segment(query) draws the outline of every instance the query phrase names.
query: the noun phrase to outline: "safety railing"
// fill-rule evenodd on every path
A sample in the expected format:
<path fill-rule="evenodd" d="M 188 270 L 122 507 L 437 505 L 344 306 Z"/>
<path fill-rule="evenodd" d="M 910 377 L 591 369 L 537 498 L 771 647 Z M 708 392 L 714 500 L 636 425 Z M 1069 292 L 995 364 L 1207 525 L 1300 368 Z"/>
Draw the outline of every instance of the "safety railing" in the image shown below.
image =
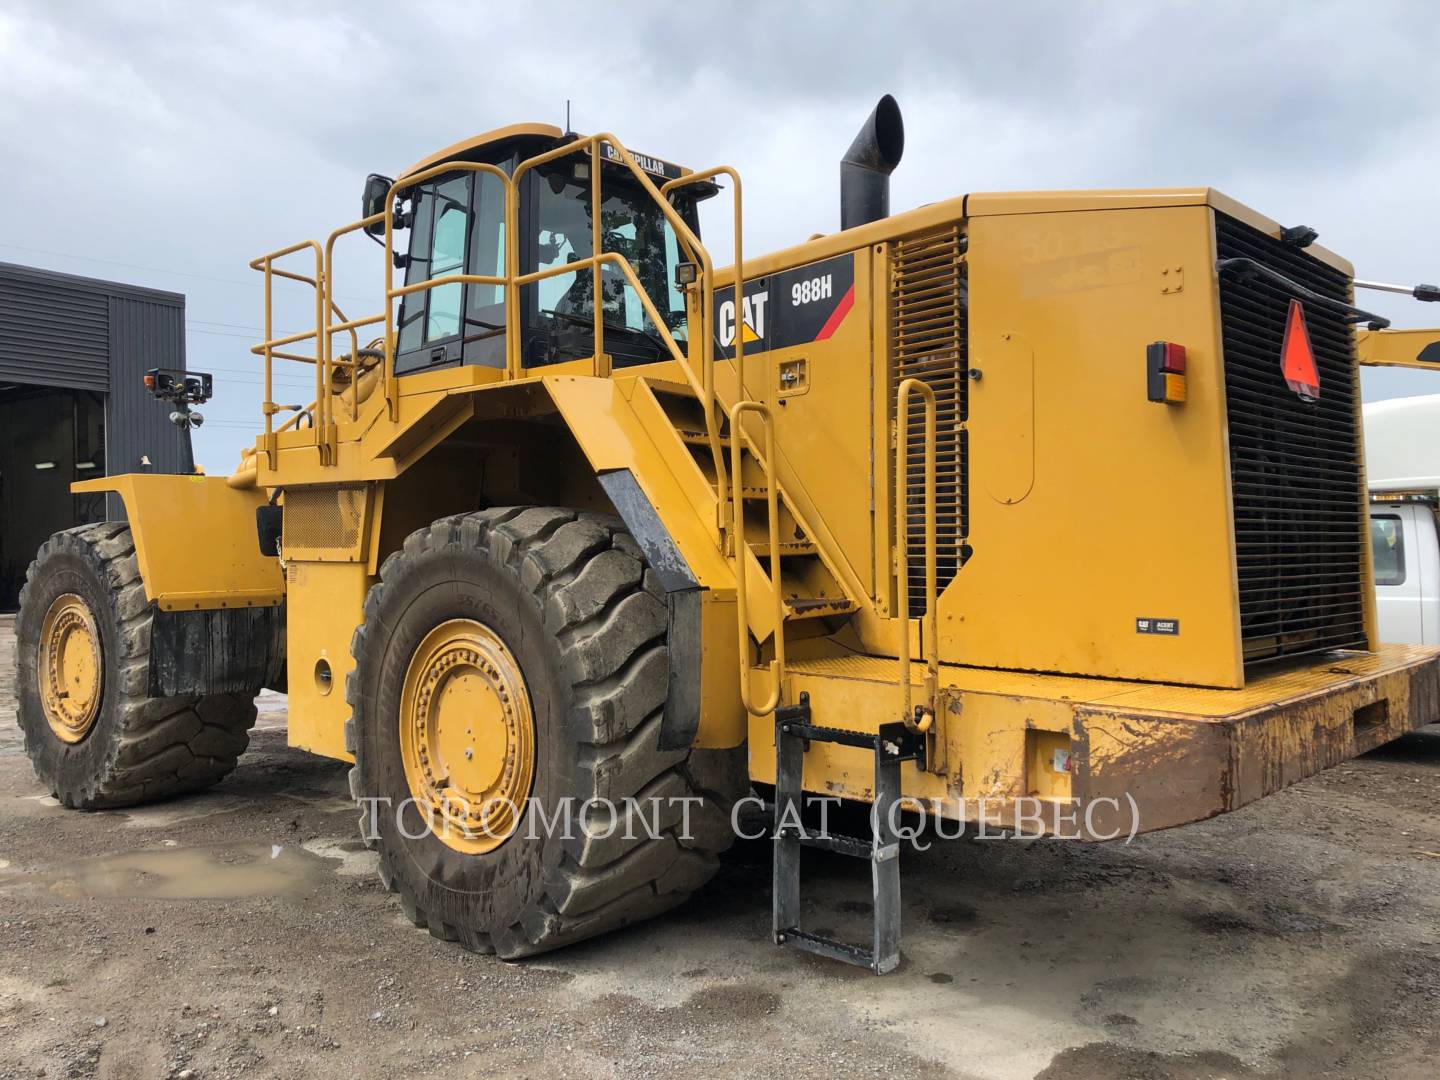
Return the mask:
<path fill-rule="evenodd" d="M 754 401 L 740 401 L 729 410 L 732 499 L 735 517 L 735 538 L 736 596 L 739 655 L 741 663 L 741 702 L 751 715 L 762 716 L 773 712 L 781 700 L 785 662 L 784 607 L 781 582 L 781 553 L 779 539 L 778 493 L 773 471 L 776 459 L 773 421 L 768 406 Z M 764 458 L 755 455 L 764 474 L 768 519 L 768 542 L 770 562 L 769 585 L 774 607 L 773 659 L 770 664 L 771 688 L 763 704 L 758 704 L 752 699 L 749 681 L 748 560 L 742 480 L 742 416 L 751 412 L 760 418 L 763 431 Z"/>
<path fill-rule="evenodd" d="M 769 585 L 775 613 L 775 659 L 771 662 L 772 686 L 767 702 L 752 702 L 747 679 L 741 689 L 752 714 L 762 715 L 774 710 L 783 692 L 785 607 L 781 590 L 777 464 L 773 420 L 765 405 L 746 399 L 742 193 L 739 172 L 725 165 L 668 181 L 658 187 L 614 135 L 603 133 L 576 139 L 525 160 L 510 174 L 489 163 L 449 161 L 406 176 L 391 185 L 382 211 L 333 231 L 323 247 L 310 240 L 261 256 L 250 264 L 265 275 L 265 340 L 251 350 L 265 359 L 265 447 L 270 467 L 275 467 L 276 436 L 309 414 L 324 464 L 334 463 L 336 452 L 335 373 L 349 366 L 348 397 L 338 404 L 358 420 L 363 369 L 358 330 L 383 325 L 383 361 L 378 364 L 379 392 L 392 419 L 398 418 L 399 393 L 394 369 L 396 301 L 413 294 L 450 285 L 490 285 L 505 290 L 506 379 L 524 378 L 519 327 L 520 289 L 554 276 L 592 273 L 595 374 L 610 374 L 604 347 L 603 268 L 611 264 L 625 277 L 704 412 L 708 441 L 715 468 L 718 511 L 717 542 L 730 535 L 738 582 L 738 620 L 742 654 L 747 651 L 747 556 L 740 468 L 745 439 L 743 419 L 751 413 L 761 418 L 771 558 Z M 432 178 L 463 171 L 487 174 L 502 185 L 506 210 L 505 275 L 452 274 L 397 286 L 394 279 L 395 220 L 391 209 L 399 195 Z M 686 294 L 692 330 L 681 347 L 629 261 L 621 253 L 603 251 L 601 180 L 606 163 L 622 165 L 666 217 L 684 255 L 698 266 L 695 280 Z M 522 274 L 519 265 L 518 225 L 521 182 L 533 170 L 567 156 L 582 153 L 590 156 L 591 255 L 575 262 Z M 716 390 L 715 269 L 708 251 L 668 197 L 678 189 L 724 175 L 733 183 L 735 328 L 733 351 L 737 403 L 726 413 Z M 350 320 L 334 302 L 335 244 L 341 237 L 384 224 L 385 304 L 382 313 Z M 278 358 L 315 364 L 316 401 L 276 430 L 273 417 L 288 408 L 273 401 L 273 362 Z M 272 290 L 276 278 L 308 284 L 315 290 L 315 329 L 303 333 L 274 335 Z M 314 277 L 276 266 L 277 261 L 304 251 L 313 253 Z M 336 360 L 332 346 L 335 334 L 348 333 L 352 344 L 348 359 Z M 291 346 L 311 339 L 317 343 L 314 357 L 288 351 Z M 721 419 L 728 418 L 730 459 L 727 465 Z"/>
<path fill-rule="evenodd" d="M 275 435 L 296 426 L 308 410 L 324 455 L 322 418 L 328 402 L 331 368 L 328 353 L 329 337 L 323 332 L 332 311 L 344 320 L 344 313 L 335 305 L 330 287 L 329 249 L 323 252 L 315 241 L 303 241 L 251 260 L 250 267 L 264 273 L 264 340 L 250 350 L 264 359 L 263 387 L 264 447 L 270 466 L 274 467 Z M 306 285 L 314 291 L 315 325 L 312 330 L 274 337 L 273 281 L 277 277 Z M 274 402 L 274 363 L 276 359 L 313 364 L 315 372 L 315 399 L 309 407 L 281 405 Z M 309 250 L 315 257 L 315 273 L 311 276 L 276 266 L 276 261 Z M 287 351 L 285 347 L 314 340 L 316 352 L 313 357 Z M 296 413 L 277 430 L 274 426 L 274 416 L 283 411 Z M 358 337 L 352 332 L 352 357 L 359 361 Z"/>
<path fill-rule="evenodd" d="M 937 600 L 936 404 L 933 389 L 918 378 L 907 378 L 899 385 L 896 409 L 895 509 L 896 517 L 895 559 L 897 592 L 899 678 L 902 694 L 902 719 L 910 728 L 926 732 L 933 724 L 938 690 L 939 658 L 936 609 Z M 924 683 L 925 704 L 914 705 L 911 672 L 909 557 L 909 426 L 912 394 L 919 394 L 923 403 L 923 475 L 924 493 L 925 595 L 919 638 L 927 662 Z"/>
<path fill-rule="evenodd" d="M 601 296 L 601 270 L 606 263 L 616 266 L 626 278 L 704 410 L 717 469 L 722 470 L 721 499 L 724 463 L 714 377 L 714 267 L 707 250 L 667 196 L 677 187 L 723 173 L 735 180 L 737 246 L 736 283 L 737 306 L 743 303 L 743 273 L 739 246 L 740 180 L 733 169 L 723 168 L 669 182 L 662 192 L 615 137 L 604 133 L 576 140 L 525 160 L 509 175 L 495 164 L 449 161 L 406 176 L 391 186 L 385 211 L 334 230 L 323 247 L 308 240 L 261 256 L 249 264 L 265 276 L 265 339 L 251 351 L 265 358 L 265 442 L 273 455 L 274 415 L 286 409 L 273 401 L 273 360 L 282 359 L 313 363 L 316 369 L 316 401 L 309 407 L 319 442 L 334 434 L 334 402 L 330 399 L 336 362 L 331 344 L 334 333 L 349 332 L 353 340 L 349 362 L 360 372 L 357 329 L 383 323 L 387 352 L 394 347 L 395 300 L 410 294 L 453 284 L 492 285 L 506 290 L 507 378 L 522 377 L 518 319 L 519 288 L 551 277 L 588 271 L 594 275 L 595 297 Z M 531 170 L 577 152 L 590 156 L 592 255 L 582 260 L 524 275 L 519 272 L 518 244 L 507 243 L 505 276 L 452 274 L 396 287 L 394 280 L 394 220 L 389 208 L 400 193 L 437 176 L 463 171 L 491 174 L 504 187 L 507 236 L 518 236 L 520 182 Z M 697 330 L 688 337 L 686 348 L 680 348 L 628 260 L 618 252 L 604 252 L 601 222 L 601 179 L 605 163 L 617 159 L 664 214 L 683 250 L 698 264 Z M 348 320 L 333 301 L 334 245 L 340 237 L 384 222 L 386 306 L 382 314 Z M 315 328 L 277 338 L 273 330 L 273 290 L 276 277 L 308 284 L 315 290 Z M 603 305 L 594 303 L 593 322 L 597 374 L 605 374 Z M 315 258 L 313 277 L 276 266 L 276 261 L 308 249 Z M 393 417 L 398 403 L 392 366 L 386 363 L 380 374 L 382 394 Z M 285 351 L 287 347 L 311 339 L 317 342 L 314 357 Z M 351 378 L 350 414 L 358 413 L 357 378 Z M 736 366 L 743 365 L 743 340 L 736 334 Z"/>
<path fill-rule="evenodd" d="M 733 219 L 734 275 L 733 288 L 735 309 L 733 342 L 737 400 L 747 400 L 744 361 L 743 318 L 744 304 L 742 183 L 738 171 L 728 166 L 719 166 L 667 181 L 659 190 L 667 203 L 669 194 L 682 187 L 710 180 L 723 174 L 732 181 Z M 727 530 L 735 512 L 733 499 L 726 499 L 728 492 L 725 480 L 725 462 L 717 425 L 708 422 L 710 414 L 714 411 L 713 354 L 708 367 L 710 386 L 707 409 L 707 430 L 717 481 L 717 494 L 720 500 L 719 521 L 722 531 Z M 704 328 L 715 326 L 714 303 L 714 288 L 702 289 L 701 304 L 705 306 L 699 321 Z M 710 345 L 713 350 L 713 336 Z"/>

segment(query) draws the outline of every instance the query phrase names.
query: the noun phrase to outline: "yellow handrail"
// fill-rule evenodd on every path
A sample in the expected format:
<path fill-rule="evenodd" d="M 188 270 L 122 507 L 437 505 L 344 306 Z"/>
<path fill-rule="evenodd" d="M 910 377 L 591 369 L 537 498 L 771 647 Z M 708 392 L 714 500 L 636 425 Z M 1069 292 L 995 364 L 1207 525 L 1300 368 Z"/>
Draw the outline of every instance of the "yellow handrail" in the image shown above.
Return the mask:
<path fill-rule="evenodd" d="M 277 410 L 273 401 L 273 386 L 272 371 L 276 347 L 313 337 L 317 339 L 317 358 L 320 351 L 319 338 L 325 300 L 323 256 L 319 245 L 313 239 L 296 243 L 257 258 L 250 263 L 251 268 L 264 271 L 264 341 L 250 350 L 264 355 L 264 403 L 262 409 L 265 418 L 264 447 L 269 466 L 274 468 L 276 447 L 273 415 Z M 315 330 L 309 334 L 292 335 L 280 340 L 274 339 L 272 290 L 274 276 L 308 282 L 313 285 L 315 292 Z M 276 270 L 273 264 L 276 260 L 309 248 L 313 252 L 315 260 L 315 275 L 312 280 L 290 271 Z M 321 365 L 317 364 L 316 387 L 318 399 L 322 377 Z"/>
<path fill-rule="evenodd" d="M 334 245 L 340 237 L 379 223 L 383 215 L 389 216 L 388 204 L 385 210 L 333 231 L 327 239 L 324 249 L 324 266 L 326 286 L 330 301 L 325 307 L 325 324 L 323 330 L 326 396 L 327 400 L 326 411 L 328 415 L 330 408 L 329 397 L 332 375 L 333 333 L 340 332 L 331 325 L 331 313 L 338 315 L 349 332 L 351 340 L 352 375 L 350 382 L 350 417 L 352 421 L 358 418 L 358 395 L 359 343 L 356 328 L 367 323 L 348 319 L 334 303 Z"/>
<path fill-rule="evenodd" d="M 738 171 L 728 166 L 718 166 L 668 181 L 659 189 L 668 204 L 668 197 L 674 189 L 708 180 L 719 175 L 729 176 L 733 185 L 734 304 L 734 359 L 737 382 L 736 396 L 740 401 L 747 398 L 744 374 L 743 305 L 744 276 L 743 271 L 743 241 L 742 186 Z M 726 505 L 725 463 L 717 425 L 709 423 L 709 414 L 715 407 L 713 389 L 713 356 L 710 368 L 710 388 L 708 399 L 701 397 L 707 412 L 707 429 L 717 480 L 717 491 L 721 496 L 720 523 L 722 529 L 728 526 L 734 512 L 732 503 Z M 707 336 L 714 321 L 712 284 L 708 290 L 701 289 L 701 329 Z"/>
<path fill-rule="evenodd" d="M 761 716 L 771 714 L 780 703 L 785 662 L 784 605 L 781 589 L 781 571 L 779 533 L 778 494 L 772 470 L 776 459 L 773 420 L 767 405 L 754 401 L 740 401 L 729 410 L 732 496 L 735 510 L 736 605 L 742 703 L 751 715 Z M 741 419 L 745 412 L 753 412 L 761 418 L 764 431 L 765 456 L 759 463 L 765 475 L 770 563 L 769 582 L 774 604 L 774 657 L 770 665 L 772 688 L 763 705 L 757 705 L 751 700 L 749 680 L 748 568 L 741 463 L 742 442 Z"/>
<path fill-rule="evenodd" d="M 265 274 L 265 340 L 251 350 L 266 360 L 265 396 L 266 446 L 272 467 L 274 446 L 272 364 L 277 357 L 316 364 L 316 397 L 313 413 L 319 442 L 333 426 L 333 403 L 326 397 L 332 382 L 334 332 L 350 332 L 353 357 L 358 355 L 357 327 L 384 322 L 387 359 L 380 372 L 382 395 L 393 418 L 397 406 L 393 370 L 395 298 L 448 284 L 472 283 L 498 286 L 506 289 L 507 378 L 522 377 L 518 321 L 519 287 L 545 278 L 590 269 L 595 276 L 594 332 L 597 374 L 609 374 L 603 347 L 603 313 L 600 271 L 606 262 L 619 266 L 705 409 L 723 499 L 723 459 L 714 396 L 713 262 L 697 236 L 666 197 L 674 181 L 662 192 L 639 166 L 631 153 L 611 134 L 601 132 L 538 154 L 517 165 L 512 176 L 491 163 L 446 161 L 392 183 L 384 210 L 331 232 L 323 249 L 314 241 L 304 241 L 257 258 L 249 265 Z M 429 179 L 459 171 L 482 172 L 495 176 L 505 189 L 507 237 L 517 237 L 520 180 L 529 171 L 552 160 L 582 151 L 591 157 L 592 255 L 584 260 L 534 274 L 519 274 L 518 242 L 507 242 L 505 277 L 457 274 L 397 288 L 394 283 L 394 221 L 389 209 L 399 193 Z M 631 266 L 619 253 L 601 252 L 601 178 L 604 163 L 617 158 L 653 200 L 676 233 L 678 241 L 701 263 L 700 325 L 682 351 Z M 334 244 L 339 237 L 384 221 L 386 306 L 382 315 L 350 320 L 333 302 Z M 272 328 L 272 283 L 275 276 L 311 285 L 316 293 L 316 329 L 276 338 Z M 739 177 L 733 169 L 723 168 L 681 179 L 688 184 L 724 172 L 736 184 L 737 319 L 743 319 L 743 277 L 740 271 Z M 313 251 L 317 266 L 313 277 L 276 267 L 274 261 L 306 249 Z M 315 338 L 317 343 L 315 358 L 279 352 L 284 346 Z M 737 367 L 743 363 L 743 340 L 737 326 Z M 354 419 L 359 403 L 351 393 L 351 414 Z M 698 362 L 693 354 L 698 341 Z"/>
<path fill-rule="evenodd" d="M 582 151 L 591 156 L 593 253 L 600 253 L 599 222 L 600 175 L 606 158 L 600 150 L 606 143 L 612 147 L 624 165 L 661 211 L 683 245 L 695 253 L 701 264 L 700 282 L 702 287 L 701 326 L 687 340 L 688 351 L 675 357 L 692 388 L 696 390 L 707 417 L 707 427 L 718 429 L 714 415 L 713 324 L 710 312 L 713 308 L 713 262 L 697 236 L 619 140 L 608 132 L 581 138 L 527 159 L 516 168 L 511 179 L 510 198 L 518 202 L 519 182 L 527 172 L 550 161 Z M 603 316 L 599 303 L 599 270 L 596 266 L 595 323 L 597 361 L 602 354 Z M 512 377 L 519 377 L 519 342 L 511 334 L 510 349 Z M 510 244 L 508 253 L 512 280 L 519 278 L 517 245 Z M 700 351 L 699 373 L 690 350 L 698 343 Z M 585 264 L 578 262 L 565 266 L 561 272 L 571 272 Z M 518 205 L 512 202 L 509 218 L 518 220 Z M 651 315 L 659 329 L 664 324 Z"/>
<path fill-rule="evenodd" d="M 900 679 L 902 690 L 902 720 L 912 729 L 927 732 L 933 723 L 937 696 L 939 667 L 936 628 L 937 587 L 936 432 L 936 404 L 934 390 L 921 380 L 913 377 L 902 380 L 898 392 L 896 414 L 896 526 L 895 557 L 898 591 L 898 608 Z M 925 606 L 920 629 L 921 644 L 926 656 L 925 705 L 914 707 L 910 671 L 911 663 L 908 540 L 909 458 L 908 433 L 911 395 L 914 391 L 920 394 L 924 407 Z"/>

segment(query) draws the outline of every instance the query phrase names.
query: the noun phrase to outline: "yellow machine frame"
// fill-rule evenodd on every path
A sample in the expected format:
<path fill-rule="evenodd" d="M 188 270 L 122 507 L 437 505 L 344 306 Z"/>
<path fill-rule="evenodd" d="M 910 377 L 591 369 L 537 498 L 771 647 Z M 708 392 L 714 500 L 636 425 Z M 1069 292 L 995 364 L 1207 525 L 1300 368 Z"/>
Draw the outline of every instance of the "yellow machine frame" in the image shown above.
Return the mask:
<path fill-rule="evenodd" d="M 901 719 L 931 744 L 927 769 L 905 766 L 905 794 L 948 816 L 967 816 L 966 800 L 995 799 L 1002 818 L 1026 795 L 1060 804 L 1133 787 L 1155 803 L 1146 829 L 1221 813 L 1435 717 L 1440 677 L 1431 651 L 1378 648 L 1350 659 L 1247 680 L 1235 612 L 1235 559 L 1229 490 L 1221 469 L 1225 435 L 1211 237 L 1217 210 L 1274 234 L 1278 225 L 1208 189 L 970 196 L 941 202 L 745 262 L 739 174 L 721 166 L 657 185 L 615 136 L 580 136 L 506 170 L 441 152 L 392 184 L 384 211 L 253 260 L 265 284 L 264 433 L 229 480 L 134 476 L 86 484 L 126 498 L 150 598 L 199 608 L 287 600 L 291 743 L 342 759 L 348 644 L 381 561 L 407 531 L 463 507 L 400 481 L 458 435 L 500 422 L 545 420 L 563 429 L 594 477 L 628 469 L 702 588 L 702 706 L 696 746 L 749 746 L 753 778 L 774 780 L 774 709 L 804 693 L 837 724 L 863 730 Z M 941 592 L 937 584 L 936 401 L 928 384 L 911 377 L 893 387 L 877 374 L 893 334 L 887 305 L 902 242 L 951 230 L 967 225 L 953 265 L 986 267 L 971 278 L 970 337 L 978 409 L 964 424 L 976 446 L 972 529 L 1014 538 Z M 608 263 L 626 277 L 670 353 L 670 360 L 616 371 L 604 350 L 603 310 L 595 303 L 593 356 L 537 371 L 521 364 L 519 289 L 562 273 L 600 274 Z M 506 191 L 506 274 L 453 274 L 400 286 L 393 281 L 394 196 L 423 181 L 462 170 L 494 177 Z M 395 332 L 394 302 L 414 292 L 458 283 L 503 288 L 506 296 L 506 367 L 463 366 L 397 378 L 389 361 L 366 367 L 360 331 L 374 327 L 387 354 Z M 747 282 L 840 255 L 854 256 L 856 311 L 825 344 L 747 353 L 740 325 Z M 661 210 L 697 271 L 685 294 L 691 330 L 681 348 L 624 255 L 602 250 L 599 208 L 604 165 L 618 164 Z M 520 182 L 533 169 L 573 154 L 590 158 L 593 255 L 570 264 L 521 274 L 516 243 Z M 1179 337 L 1189 342 L 1189 399 L 1056 448 L 1046 434 L 1130 407 L 1137 376 L 1095 353 L 1071 360 L 1077 327 L 1099 342 Z M 335 245 L 342 237 L 384 225 L 385 310 L 351 319 L 334 303 Z M 735 264 L 720 271 L 668 196 L 680 187 L 720 177 L 732 184 Z M 788 514 L 841 596 L 824 595 L 849 622 L 795 621 L 799 605 L 782 591 L 782 514 Z M 863 799 L 873 795 L 861 755 L 842 746 L 807 755 L 805 787 Z M 251 536 L 253 509 L 280 488 L 286 505 L 285 568 L 219 536 Z M 183 580 L 164 569 L 175 544 L 148 500 L 185 490 L 195 504 Z M 1135 565 L 1105 534 L 1161 520 L 1172 535 L 1174 565 Z M 276 359 L 312 365 L 316 400 L 278 427 L 272 375 Z M 314 289 L 314 327 L 298 334 L 274 334 L 272 288 L 278 279 Z M 921 614 L 912 616 L 907 476 L 923 476 Z M 1187 639 L 1133 638 L 1136 594 L 1185 620 Z M 664 404 L 681 396 L 698 405 L 709 472 L 689 452 Z M 729 290 L 735 306 L 734 359 L 716 358 L 717 298 Z M 1077 532 L 1057 558 L 1053 529 L 1089 517 L 1107 528 Z M 465 147 L 522 134 L 561 135 L 534 124 L 488 133 Z M 763 536 L 747 532 L 746 499 L 767 509 Z M 823 364 L 860 353 L 876 360 L 811 378 Z M 599 491 L 576 481 L 574 504 L 606 505 Z M 922 439 L 905 439 L 919 397 Z M 312 261 L 306 273 L 278 264 L 297 255 Z M 1310 252 L 1349 274 L 1348 264 L 1315 247 Z M 839 414 L 875 433 L 864 444 Z M 835 464 L 837 454 L 864 471 L 863 481 Z M 334 336 L 349 338 L 349 354 L 336 356 Z M 1373 596 L 1364 617 L 1374 647 Z M 1038 619 L 1047 603 L 1064 618 Z"/>

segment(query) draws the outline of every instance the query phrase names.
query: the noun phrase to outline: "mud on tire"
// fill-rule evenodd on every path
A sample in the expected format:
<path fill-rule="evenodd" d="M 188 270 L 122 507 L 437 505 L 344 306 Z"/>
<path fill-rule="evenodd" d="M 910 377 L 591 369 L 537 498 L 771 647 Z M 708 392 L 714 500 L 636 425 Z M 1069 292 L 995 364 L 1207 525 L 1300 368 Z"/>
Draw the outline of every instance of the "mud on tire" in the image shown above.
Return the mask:
<path fill-rule="evenodd" d="M 346 684 L 352 714 L 346 740 L 356 757 L 350 787 L 361 808 L 362 835 L 378 843 L 380 879 L 398 895 L 410 921 L 437 937 L 510 958 L 542 952 L 656 915 L 682 902 L 718 870 L 718 855 L 732 844 L 729 808 L 746 787 L 743 751 L 659 750 L 658 742 L 667 688 L 667 612 L 664 595 L 635 543 L 615 517 L 561 508 L 511 507 L 448 517 L 414 533 L 384 563 L 351 646 L 356 665 Z M 491 852 L 459 852 L 428 832 L 412 840 L 389 809 L 411 796 L 397 746 L 400 687 L 418 641 L 437 624 L 457 616 L 480 620 L 502 638 L 525 674 L 535 725 L 534 803 L 551 810 L 566 796 L 574 808 L 593 798 L 621 805 L 631 796 L 647 817 L 629 830 L 596 806 L 576 814 L 569 829 L 520 829 Z M 690 798 L 688 824 L 679 799 Z"/>
<path fill-rule="evenodd" d="M 230 772 L 245 749 L 257 714 L 252 695 L 232 694 L 151 698 L 149 652 L 153 606 L 146 598 L 128 525 L 113 522 L 80 527 L 56 534 L 43 544 L 27 571 L 16 626 L 18 719 L 36 775 L 66 807 L 89 810 L 127 806 L 209 787 Z M 103 669 L 100 709 L 82 740 L 70 744 L 58 738 L 46 718 L 41 700 L 39 662 L 41 626 L 53 602 L 68 593 L 79 596 L 93 615 L 100 640 Z"/>

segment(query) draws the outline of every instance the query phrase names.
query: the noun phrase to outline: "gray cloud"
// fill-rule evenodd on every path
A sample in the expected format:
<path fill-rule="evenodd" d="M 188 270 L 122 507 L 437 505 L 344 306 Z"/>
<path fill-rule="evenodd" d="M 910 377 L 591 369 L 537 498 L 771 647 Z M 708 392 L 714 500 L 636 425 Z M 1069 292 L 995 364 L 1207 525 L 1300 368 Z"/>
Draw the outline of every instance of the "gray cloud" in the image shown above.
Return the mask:
<path fill-rule="evenodd" d="M 200 457 L 211 469 L 228 469 L 258 420 L 259 366 L 247 352 L 261 318 L 258 277 L 244 268 L 254 255 L 353 219 L 364 174 L 397 169 L 468 134 L 527 118 L 560 123 L 569 97 L 578 129 L 612 129 L 633 146 L 696 166 L 728 161 L 746 176 L 747 248 L 769 250 L 836 227 L 837 156 L 880 92 L 895 92 L 907 112 L 908 155 L 894 182 L 898 208 L 975 190 L 1210 184 L 1284 221 L 1312 224 L 1366 276 L 1411 281 L 1439 278 L 1440 213 L 1429 198 L 1440 133 L 1431 4 L 1266 3 L 738 4 L 683 8 L 655 3 L 492 5 L 453 3 L 158 3 L 121 5 L 0 0 L 0 182 L 9 216 L 0 258 L 186 291 L 189 301 L 191 365 L 216 369 L 222 396 L 200 438 Z M 374 249 L 357 241 L 342 266 L 340 288 L 355 309 L 375 308 L 380 272 Z M 1424 375 L 1366 373 L 1368 396 L 1440 391 Z M 1372 305 L 1405 323 L 1440 322 L 1440 311 L 1377 297 Z M 276 324 L 299 329 L 310 310 L 298 295 L 280 303 Z M 284 380 L 300 394 L 306 381 L 298 372 Z"/>

